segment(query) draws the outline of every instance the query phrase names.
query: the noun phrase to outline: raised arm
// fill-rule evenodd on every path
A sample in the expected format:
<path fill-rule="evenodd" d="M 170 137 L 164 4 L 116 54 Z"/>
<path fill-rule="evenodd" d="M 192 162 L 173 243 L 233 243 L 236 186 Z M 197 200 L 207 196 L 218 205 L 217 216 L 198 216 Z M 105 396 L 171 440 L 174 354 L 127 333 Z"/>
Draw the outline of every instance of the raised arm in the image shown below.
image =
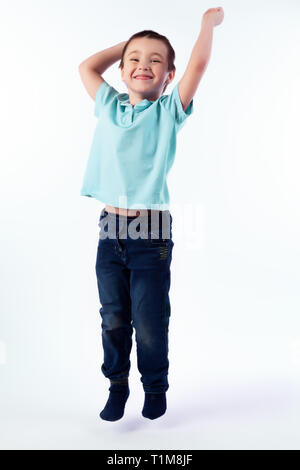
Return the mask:
<path fill-rule="evenodd" d="M 85 60 L 78 66 L 81 79 L 89 95 L 95 100 L 97 90 L 101 84 L 104 80 L 102 76 L 101 76 L 107 68 L 108 68 L 118 60 L 120 60 L 122 52 L 127 40 L 116 45 L 103 50 L 89 57 Z"/>
<path fill-rule="evenodd" d="M 192 99 L 197 89 L 201 79 L 207 67 L 211 53 L 214 27 L 222 23 L 224 16 L 223 8 L 219 7 L 217 8 L 212 8 L 206 11 L 203 16 L 201 30 L 198 38 L 194 46 L 185 72 L 178 84 L 178 89 L 184 111 L 186 110 Z"/>
<path fill-rule="evenodd" d="M 84 66 L 88 67 L 96 71 L 101 74 L 108 68 L 117 61 L 121 59 L 122 52 L 125 45 L 127 41 L 122 41 L 124 42 L 119 43 L 114 46 L 110 47 L 92 55 L 82 62 L 78 67 Z"/>

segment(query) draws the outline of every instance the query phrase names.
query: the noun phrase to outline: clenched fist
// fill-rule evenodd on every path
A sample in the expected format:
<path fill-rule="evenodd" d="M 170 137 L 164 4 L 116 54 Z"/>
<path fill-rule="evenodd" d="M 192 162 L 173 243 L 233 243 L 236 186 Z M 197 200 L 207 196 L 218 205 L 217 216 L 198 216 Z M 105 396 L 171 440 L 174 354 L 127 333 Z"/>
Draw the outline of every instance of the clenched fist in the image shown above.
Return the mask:
<path fill-rule="evenodd" d="M 209 20 L 211 20 L 214 26 L 221 24 L 224 18 L 224 12 L 222 7 L 217 7 L 219 8 L 211 8 L 206 11 L 203 16 L 203 20 L 205 18 L 209 18 Z"/>

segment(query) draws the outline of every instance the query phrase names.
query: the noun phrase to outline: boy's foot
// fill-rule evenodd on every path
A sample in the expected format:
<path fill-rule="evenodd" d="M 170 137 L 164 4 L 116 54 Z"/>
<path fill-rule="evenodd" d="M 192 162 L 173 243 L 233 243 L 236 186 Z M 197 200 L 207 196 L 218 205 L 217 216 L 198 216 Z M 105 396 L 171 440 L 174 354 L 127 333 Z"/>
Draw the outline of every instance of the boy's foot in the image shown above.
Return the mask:
<path fill-rule="evenodd" d="M 104 420 L 110 421 L 114 421 L 118 420 L 122 418 L 124 414 L 125 405 L 130 393 L 128 383 L 111 383 L 109 389 L 110 393 L 106 404 L 104 408 L 101 412 L 99 416 Z"/>
<path fill-rule="evenodd" d="M 167 408 L 166 401 L 166 394 L 165 392 L 156 394 L 155 393 L 151 393 L 145 392 L 145 397 L 144 406 L 142 411 L 142 415 L 147 418 L 151 419 L 155 419 L 163 415 L 165 412 Z"/>

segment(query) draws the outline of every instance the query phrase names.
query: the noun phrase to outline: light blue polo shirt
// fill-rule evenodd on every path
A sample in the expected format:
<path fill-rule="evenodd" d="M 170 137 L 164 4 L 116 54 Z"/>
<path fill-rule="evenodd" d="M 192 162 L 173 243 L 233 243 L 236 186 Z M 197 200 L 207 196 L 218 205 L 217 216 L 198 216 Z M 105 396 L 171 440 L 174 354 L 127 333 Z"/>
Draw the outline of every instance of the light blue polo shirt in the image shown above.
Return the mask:
<path fill-rule="evenodd" d="M 177 133 L 184 125 L 188 116 L 193 112 L 193 99 L 184 113 L 178 90 L 178 83 L 173 89 L 170 95 L 163 95 L 153 102 L 145 98 L 134 106 L 130 104 L 128 93 L 120 93 L 105 81 L 99 87 L 96 94 L 94 113 L 98 119 L 86 168 L 80 195 L 95 198 L 106 204 L 116 207 L 131 209 L 148 209 L 165 210 L 169 209 L 169 193 L 167 185 L 167 175 L 173 164 L 176 151 L 176 139 Z"/>

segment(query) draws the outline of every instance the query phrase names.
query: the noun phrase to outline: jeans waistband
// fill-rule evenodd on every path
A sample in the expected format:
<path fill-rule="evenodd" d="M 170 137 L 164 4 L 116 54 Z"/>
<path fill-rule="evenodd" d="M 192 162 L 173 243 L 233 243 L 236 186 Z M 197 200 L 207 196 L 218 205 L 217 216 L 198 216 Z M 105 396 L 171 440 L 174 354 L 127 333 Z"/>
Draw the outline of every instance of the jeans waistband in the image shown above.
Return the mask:
<path fill-rule="evenodd" d="M 109 239 L 114 233 L 124 233 L 129 234 L 137 231 L 144 235 L 150 233 L 155 234 L 153 238 L 161 237 L 163 233 L 166 238 L 172 238 L 172 217 L 169 210 L 161 211 L 154 211 L 148 210 L 147 215 L 127 216 L 109 212 L 103 208 L 100 215 L 99 224 L 98 224 L 102 231 L 110 233 Z M 133 222 L 138 218 L 138 223 Z M 140 226 L 139 230 L 136 229 Z"/>
<path fill-rule="evenodd" d="M 148 220 L 161 220 L 165 218 L 169 218 L 171 223 L 173 219 L 169 210 L 160 211 L 156 210 L 154 211 L 150 209 L 146 209 L 148 214 L 142 215 L 128 216 L 115 213 L 109 212 L 104 208 L 103 208 L 100 215 L 100 220 L 104 217 L 108 217 L 117 219 L 121 221 L 130 220 L 128 221 L 138 218 L 143 219 L 148 218 Z M 142 210 L 145 211 L 145 209 Z"/>

